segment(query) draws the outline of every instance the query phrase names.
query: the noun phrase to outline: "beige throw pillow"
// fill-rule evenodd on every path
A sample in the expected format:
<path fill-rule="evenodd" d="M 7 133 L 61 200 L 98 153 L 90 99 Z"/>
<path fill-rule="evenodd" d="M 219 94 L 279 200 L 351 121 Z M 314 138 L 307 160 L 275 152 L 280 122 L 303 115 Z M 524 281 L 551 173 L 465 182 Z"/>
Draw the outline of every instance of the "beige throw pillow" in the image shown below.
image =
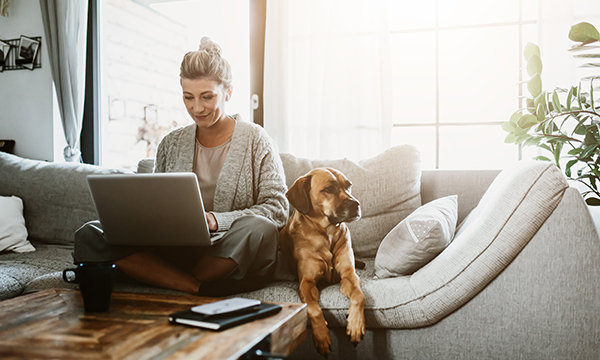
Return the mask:
<path fill-rule="evenodd" d="M 445 249 L 453 239 L 456 228 L 458 214 L 457 195 L 452 195 L 432 201 L 418 208 L 389 232 L 383 240 L 377 252 L 375 260 L 375 277 L 380 279 L 411 274 L 429 262 Z"/>
<path fill-rule="evenodd" d="M 35 249 L 27 239 L 28 234 L 25 225 L 25 221 L 23 215 L 23 203 L 21 199 L 15 196 L 6 197 L 4 196 L 0 196 L 0 252 L 5 251 L 24 252 L 35 251 Z"/>

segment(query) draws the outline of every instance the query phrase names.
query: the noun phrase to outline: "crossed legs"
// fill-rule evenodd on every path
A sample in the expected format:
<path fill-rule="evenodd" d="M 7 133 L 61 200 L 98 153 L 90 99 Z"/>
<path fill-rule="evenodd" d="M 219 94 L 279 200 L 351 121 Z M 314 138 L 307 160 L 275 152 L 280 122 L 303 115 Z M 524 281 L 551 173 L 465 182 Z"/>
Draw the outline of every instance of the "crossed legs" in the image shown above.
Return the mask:
<path fill-rule="evenodd" d="M 164 288 L 181 291 L 192 294 L 197 294 L 200 286 L 202 282 L 224 279 L 229 274 L 237 267 L 237 263 L 233 260 L 229 258 L 206 256 L 202 258 L 191 274 L 183 270 L 172 265 L 161 257 L 149 251 L 138 252 L 114 262 L 120 270 L 135 280 L 151 285 Z"/>
<path fill-rule="evenodd" d="M 114 261 L 120 271 L 134 280 L 156 286 L 196 294 L 203 283 L 207 283 L 203 292 L 219 286 L 233 290 L 230 283 L 225 284 L 219 280 L 228 279 L 236 281 L 237 290 L 256 285 L 254 281 L 244 281 L 249 277 L 267 281 L 274 268 L 277 250 L 277 228 L 270 220 L 259 216 L 244 216 L 235 221 L 228 232 L 217 245 L 202 249 L 191 247 L 177 249 L 176 247 L 155 248 L 128 246 L 113 246 L 107 243 L 101 224 L 97 221 L 89 222 L 76 232 L 73 256 L 75 263 L 90 261 Z"/>

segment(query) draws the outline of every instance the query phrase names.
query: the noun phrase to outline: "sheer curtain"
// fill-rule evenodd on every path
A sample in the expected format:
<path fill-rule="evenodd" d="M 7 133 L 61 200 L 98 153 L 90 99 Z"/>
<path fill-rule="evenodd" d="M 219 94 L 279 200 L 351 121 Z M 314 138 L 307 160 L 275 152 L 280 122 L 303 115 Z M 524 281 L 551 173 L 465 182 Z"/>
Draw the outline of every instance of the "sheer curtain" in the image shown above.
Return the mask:
<path fill-rule="evenodd" d="M 64 150 L 64 157 L 66 161 L 80 161 L 79 143 L 83 117 L 85 86 L 87 18 L 88 6 L 88 0 L 40 0 L 41 9 L 53 80 L 54 81 L 63 128 L 67 144 Z"/>
<path fill-rule="evenodd" d="M 281 151 L 308 158 L 347 158 L 358 160 L 372 156 L 389 147 L 392 121 L 392 88 L 389 31 L 385 1 L 311 0 L 269 1 L 267 7 L 265 45 L 264 96 L 264 127 L 277 143 Z"/>

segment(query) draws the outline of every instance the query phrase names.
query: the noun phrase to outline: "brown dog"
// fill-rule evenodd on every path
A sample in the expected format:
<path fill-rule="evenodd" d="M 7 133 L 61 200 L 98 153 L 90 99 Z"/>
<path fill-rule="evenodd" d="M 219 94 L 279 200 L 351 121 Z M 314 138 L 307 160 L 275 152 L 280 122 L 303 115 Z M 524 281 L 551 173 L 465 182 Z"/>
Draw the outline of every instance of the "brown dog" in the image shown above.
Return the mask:
<path fill-rule="evenodd" d="M 360 204 L 350 193 L 351 182 L 339 171 L 329 168 L 318 168 L 297 179 L 286 195 L 291 204 L 296 210 L 285 227 L 280 232 L 279 240 L 281 249 L 293 271 L 297 271 L 299 282 L 299 296 L 307 305 L 308 316 L 311 322 L 314 344 L 320 354 L 325 355 L 330 352 L 331 342 L 326 320 L 318 303 L 319 294 L 316 282 L 324 281 L 330 284 L 341 282 L 340 292 L 351 300 L 348 311 L 346 332 L 352 343 L 356 345 L 361 341 L 365 331 L 364 306 L 365 299 L 361 289 L 360 280 L 355 271 L 355 261 L 348 227 L 343 223 L 360 219 Z"/>

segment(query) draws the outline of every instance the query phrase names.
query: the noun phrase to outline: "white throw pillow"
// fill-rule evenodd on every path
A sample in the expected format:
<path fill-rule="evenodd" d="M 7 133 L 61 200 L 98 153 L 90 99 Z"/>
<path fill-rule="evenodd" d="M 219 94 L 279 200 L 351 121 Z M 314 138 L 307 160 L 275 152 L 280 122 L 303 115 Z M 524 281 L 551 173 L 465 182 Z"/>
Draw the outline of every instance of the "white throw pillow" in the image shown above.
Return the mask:
<path fill-rule="evenodd" d="M 35 251 L 35 249 L 27 239 L 28 234 L 25 225 L 25 220 L 23 216 L 23 203 L 21 199 L 15 196 L 6 197 L 0 196 L 0 252 L 4 251 L 25 252 Z"/>
<path fill-rule="evenodd" d="M 380 279 L 411 274 L 429 262 L 445 249 L 453 239 L 456 228 L 458 214 L 457 195 L 452 195 L 432 201 L 418 208 L 389 232 L 383 240 L 377 252 L 375 260 L 375 277 Z"/>

